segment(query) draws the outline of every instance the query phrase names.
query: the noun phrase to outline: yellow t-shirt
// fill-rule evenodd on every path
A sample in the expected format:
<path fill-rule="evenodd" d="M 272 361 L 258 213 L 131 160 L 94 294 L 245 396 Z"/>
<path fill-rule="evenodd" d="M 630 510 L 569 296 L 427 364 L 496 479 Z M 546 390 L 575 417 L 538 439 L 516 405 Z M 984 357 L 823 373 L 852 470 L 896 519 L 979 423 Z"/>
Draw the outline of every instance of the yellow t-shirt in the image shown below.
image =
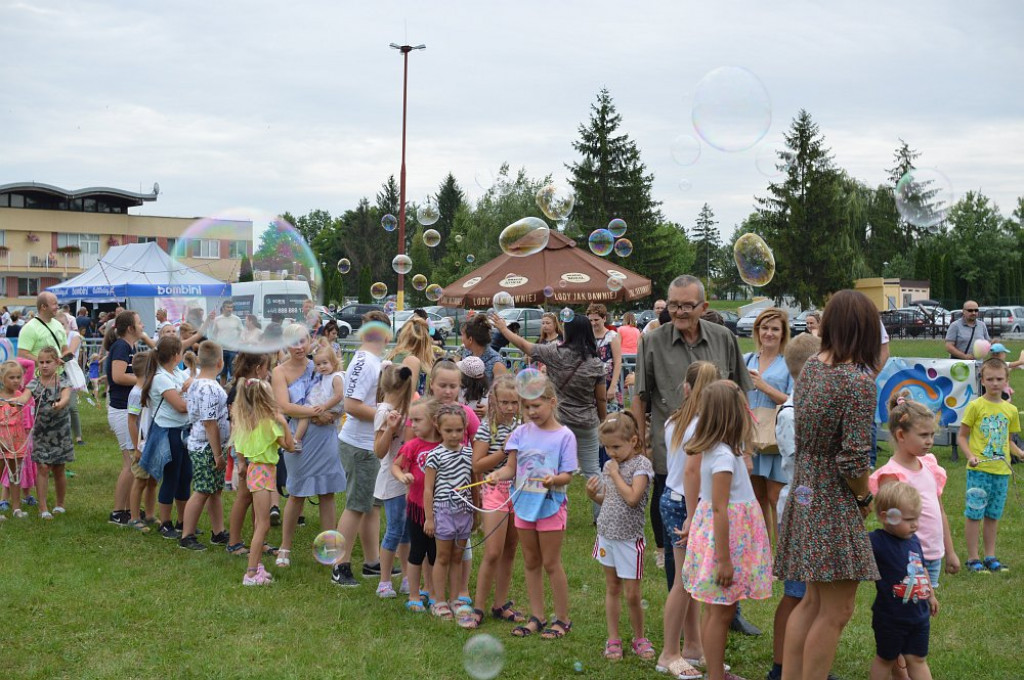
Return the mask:
<path fill-rule="evenodd" d="M 264 463 L 276 465 L 279 460 L 277 439 L 284 434 L 283 428 L 277 421 L 262 421 L 255 430 L 249 432 L 241 431 L 235 432 L 234 447 L 236 452 L 242 454 L 250 463 Z"/>
<path fill-rule="evenodd" d="M 1020 431 L 1018 410 L 1008 402 L 1001 400 L 993 402 L 983 397 L 979 397 L 970 402 L 965 410 L 961 423 L 971 428 L 969 439 L 970 450 L 981 462 L 973 469 L 996 475 L 1010 475 L 1010 434 Z"/>

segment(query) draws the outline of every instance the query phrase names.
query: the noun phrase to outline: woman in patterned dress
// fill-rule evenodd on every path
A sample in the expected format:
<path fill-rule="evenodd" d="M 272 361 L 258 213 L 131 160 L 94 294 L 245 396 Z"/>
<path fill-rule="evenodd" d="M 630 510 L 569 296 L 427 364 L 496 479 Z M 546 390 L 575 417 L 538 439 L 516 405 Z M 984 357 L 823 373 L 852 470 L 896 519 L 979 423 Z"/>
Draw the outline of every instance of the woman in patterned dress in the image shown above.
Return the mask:
<path fill-rule="evenodd" d="M 879 315 L 873 303 L 861 293 L 846 289 L 835 294 L 826 307 L 821 324 L 821 353 L 807 361 L 794 390 L 795 427 L 797 443 L 794 475 L 790 487 L 790 500 L 784 512 L 774 571 L 781 578 L 808 583 L 805 597 L 792 613 L 787 626 L 784 647 L 783 679 L 827 676 L 843 629 L 852 615 L 859 581 L 879 579 L 863 520 L 870 511 L 869 477 L 872 422 L 877 400 L 872 371 L 878 362 L 881 335 Z"/>

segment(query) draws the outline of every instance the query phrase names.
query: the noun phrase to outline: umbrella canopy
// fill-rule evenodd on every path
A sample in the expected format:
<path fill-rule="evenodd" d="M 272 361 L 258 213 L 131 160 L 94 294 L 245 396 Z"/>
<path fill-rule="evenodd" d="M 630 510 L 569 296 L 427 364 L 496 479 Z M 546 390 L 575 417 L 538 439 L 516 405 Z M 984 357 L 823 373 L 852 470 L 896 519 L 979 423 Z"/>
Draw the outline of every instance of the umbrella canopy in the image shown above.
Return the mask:
<path fill-rule="evenodd" d="M 619 302 L 642 298 L 652 294 L 651 280 L 577 247 L 576 242 L 552 230 L 547 246 L 542 251 L 526 257 L 514 257 L 504 253 L 444 288 L 440 304 L 447 307 L 477 308 L 490 306 L 495 295 L 502 291 L 510 292 L 517 306 L 530 306 L 544 304 L 579 304 L 593 302 Z M 610 277 L 618 278 L 622 285 L 614 291 L 609 288 L 608 281 Z M 554 294 L 548 298 L 544 295 L 544 287 L 550 287 Z"/>

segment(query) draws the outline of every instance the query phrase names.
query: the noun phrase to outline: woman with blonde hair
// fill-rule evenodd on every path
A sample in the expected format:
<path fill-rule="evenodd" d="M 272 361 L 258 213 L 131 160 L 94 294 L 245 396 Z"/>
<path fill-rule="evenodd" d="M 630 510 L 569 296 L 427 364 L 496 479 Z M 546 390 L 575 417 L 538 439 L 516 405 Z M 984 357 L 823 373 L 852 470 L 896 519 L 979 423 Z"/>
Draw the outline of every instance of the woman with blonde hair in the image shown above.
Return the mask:
<path fill-rule="evenodd" d="M 563 338 L 563 329 L 559 318 L 556 313 L 548 311 L 542 314 L 541 323 L 541 331 L 536 344 L 548 344 L 561 342 Z"/>
<path fill-rule="evenodd" d="M 395 346 L 386 358 L 407 367 L 412 371 L 414 384 L 418 393 L 424 395 L 427 385 L 427 379 L 434 362 L 433 342 L 431 336 L 428 322 L 414 315 L 402 327 L 398 334 Z"/>

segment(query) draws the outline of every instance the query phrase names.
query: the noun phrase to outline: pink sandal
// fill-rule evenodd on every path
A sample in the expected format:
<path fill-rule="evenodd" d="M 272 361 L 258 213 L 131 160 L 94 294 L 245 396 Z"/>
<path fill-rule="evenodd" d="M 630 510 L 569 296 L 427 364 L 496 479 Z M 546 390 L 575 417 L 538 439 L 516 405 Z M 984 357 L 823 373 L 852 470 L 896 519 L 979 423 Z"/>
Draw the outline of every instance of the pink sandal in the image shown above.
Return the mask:
<path fill-rule="evenodd" d="M 637 639 L 635 637 L 632 641 L 631 646 L 633 653 L 639 657 L 646 660 L 651 660 L 655 658 L 656 654 L 653 645 L 648 638 L 644 637 Z"/>

